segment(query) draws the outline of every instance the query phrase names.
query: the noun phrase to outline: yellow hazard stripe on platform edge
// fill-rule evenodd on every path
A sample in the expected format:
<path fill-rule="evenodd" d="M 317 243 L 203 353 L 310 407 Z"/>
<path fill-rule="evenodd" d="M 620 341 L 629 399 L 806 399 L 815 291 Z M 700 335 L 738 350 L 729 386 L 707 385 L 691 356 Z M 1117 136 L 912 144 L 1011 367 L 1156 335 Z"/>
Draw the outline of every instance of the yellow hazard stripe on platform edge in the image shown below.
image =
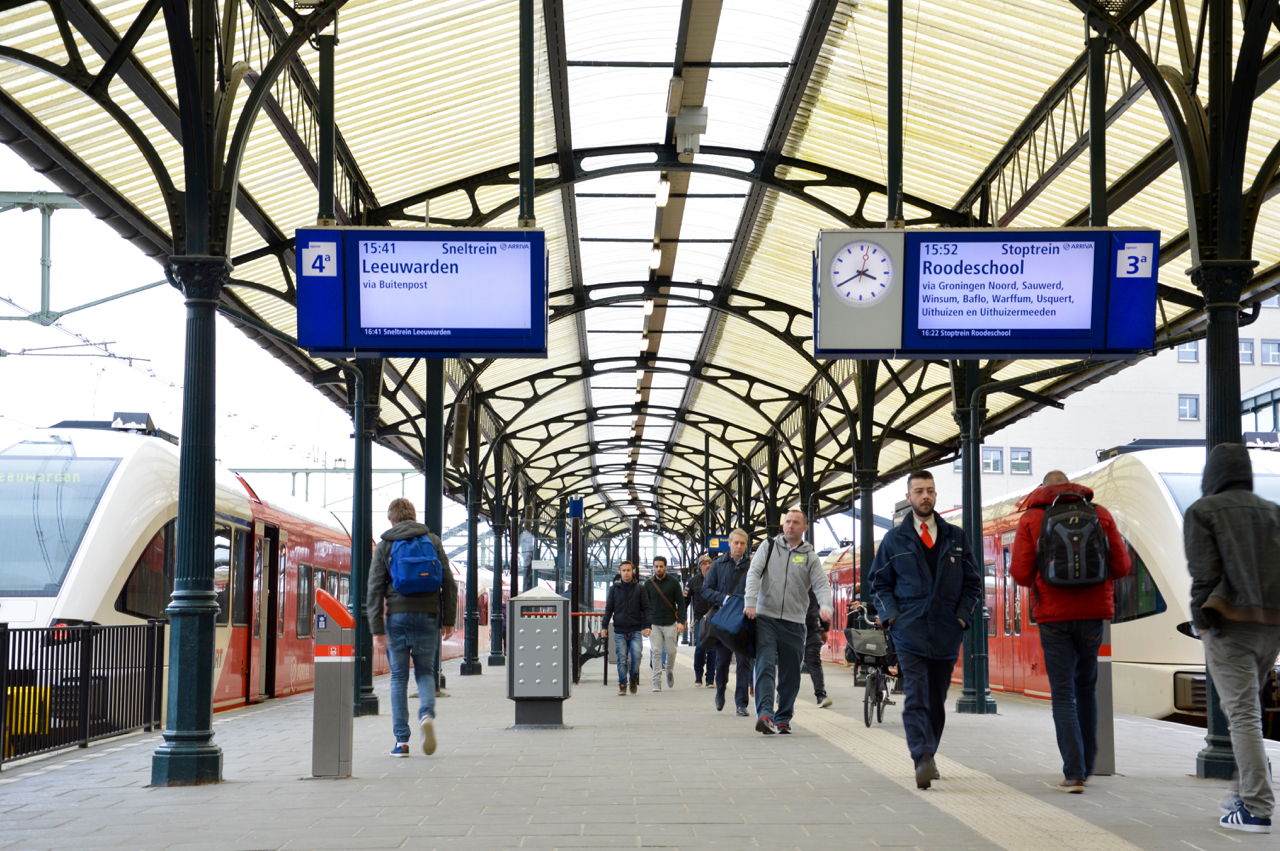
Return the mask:
<path fill-rule="evenodd" d="M 934 759 L 944 780 L 935 781 L 931 790 L 918 790 L 909 754 L 904 739 L 880 729 L 867 728 L 860 722 L 797 701 L 796 712 L 803 720 L 804 727 L 884 776 L 1008 851 L 1046 850 L 1077 851 L 1142 851 L 1138 846 L 1084 819 L 1009 786 L 984 773 L 938 754 Z"/>

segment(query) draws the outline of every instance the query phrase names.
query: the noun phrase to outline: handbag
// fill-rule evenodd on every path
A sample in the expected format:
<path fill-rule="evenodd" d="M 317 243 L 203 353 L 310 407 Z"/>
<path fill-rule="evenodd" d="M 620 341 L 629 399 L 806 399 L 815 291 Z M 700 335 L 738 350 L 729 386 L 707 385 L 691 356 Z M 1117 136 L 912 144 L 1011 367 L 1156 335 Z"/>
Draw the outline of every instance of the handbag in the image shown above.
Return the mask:
<path fill-rule="evenodd" d="M 711 622 L 714 615 L 719 609 L 719 607 L 712 606 L 707 613 L 702 616 L 698 622 L 698 648 L 708 650 L 714 649 L 720 644 L 719 640 L 716 636 Z"/>

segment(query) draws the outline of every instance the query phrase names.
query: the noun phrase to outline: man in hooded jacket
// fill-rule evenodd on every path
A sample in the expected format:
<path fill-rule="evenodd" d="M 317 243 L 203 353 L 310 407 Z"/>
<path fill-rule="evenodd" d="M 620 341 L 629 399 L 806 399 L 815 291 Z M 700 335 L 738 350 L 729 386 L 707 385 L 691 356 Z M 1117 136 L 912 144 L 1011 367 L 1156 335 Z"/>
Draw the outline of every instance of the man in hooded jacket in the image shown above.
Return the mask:
<path fill-rule="evenodd" d="M 1062 792 L 1083 793 L 1086 779 L 1092 775 L 1097 751 L 1097 712 L 1096 687 L 1103 623 L 1114 616 L 1114 581 L 1127 575 L 1131 566 L 1127 548 L 1110 513 L 1103 506 L 1093 505 L 1109 545 L 1109 579 L 1091 587 L 1080 589 L 1061 589 L 1048 585 L 1039 574 L 1037 553 L 1045 509 L 1062 500 L 1093 500 L 1093 491 L 1086 486 L 1070 483 L 1066 475 L 1056 469 L 1045 476 L 1042 486 L 1030 494 L 1016 531 L 1009 570 L 1017 585 L 1032 587 L 1032 614 L 1038 629 L 1051 690 L 1053 718 L 1059 750 L 1063 760 L 1064 780 L 1057 786 Z"/>
<path fill-rule="evenodd" d="M 1246 448 L 1239 444 L 1220 444 L 1211 450 L 1202 476 L 1202 497 L 1186 510 L 1184 520 L 1185 553 L 1192 579 L 1190 609 L 1193 624 L 1203 642 L 1208 669 L 1228 723 L 1237 769 L 1231 792 L 1221 803 L 1223 828 L 1269 834 L 1274 803 L 1262 733 L 1259 691 L 1280 653 L 1280 506 L 1254 494 L 1251 464 Z"/>

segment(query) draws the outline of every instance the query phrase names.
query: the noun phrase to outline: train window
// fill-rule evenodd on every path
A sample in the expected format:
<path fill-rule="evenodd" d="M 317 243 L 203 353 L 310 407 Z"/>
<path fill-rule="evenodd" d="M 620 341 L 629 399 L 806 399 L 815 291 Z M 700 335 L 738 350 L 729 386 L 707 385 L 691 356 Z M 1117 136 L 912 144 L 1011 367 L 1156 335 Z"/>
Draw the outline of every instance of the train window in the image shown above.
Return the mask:
<path fill-rule="evenodd" d="M 984 566 L 985 605 L 987 622 L 987 637 L 997 637 L 995 618 L 995 612 L 997 596 L 995 574 L 995 562 L 986 562 Z"/>
<path fill-rule="evenodd" d="M 228 625 L 232 592 L 232 532 L 229 526 L 219 525 L 214 528 L 214 589 L 219 609 L 214 622 L 220 626 Z"/>
<path fill-rule="evenodd" d="M 156 533 L 141 554 L 119 594 L 115 603 L 116 610 L 135 617 L 150 619 L 167 619 L 165 609 L 170 601 L 174 580 L 176 537 L 176 521 L 170 521 Z"/>
<path fill-rule="evenodd" d="M 253 592 L 254 604 L 252 608 L 252 638 L 262 638 L 262 606 L 258 605 L 263 589 L 263 578 L 264 540 L 261 535 L 255 535 L 255 540 L 253 562 Z"/>
<path fill-rule="evenodd" d="M 1003 583 L 1003 611 L 1004 635 L 1011 635 L 1013 631 L 1012 620 L 1013 607 L 1011 589 L 1012 581 L 1007 569 L 1002 577 Z"/>
<path fill-rule="evenodd" d="M 47 444 L 19 444 L 6 450 L 0 460 L 0 533 L 0 596 L 27 597 L 56 597 L 119 459 L 52 456 Z M 20 455 L 27 449 L 39 451 L 40 455 Z"/>
<path fill-rule="evenodd" d="M 1013 629 L 1014 635 L 1022 635 L 1022 616 L 1024 592 L 1022 587 L 1015 584 L 1013 586 L 1014 611 L 1013 616 Z"/>
<path fill-rule="evenodd" d="M 312 597 L 314 602 L 314 592 L 318 590 L 327 590 L 327 572 L 322 568 L 313 568 L 313 582 L 312 586 L 313 592 Z"/>
<path fill-rule="evenodd" d="M 297 573 L 297 606 L 296 635 L 300 638 L 305 638 L 311 636 L 311 626 L 313 614 L 313 605 L 314 595 L 312 586 L 313 574 L 311 565 L 300 564 Z"/>
<path fill-rule="evenodd" d="M 1185 515 L 1187 508 L 1202 496 L 1201 489 L 1202 475 L 1189 473 L 1161 473 L 1161 478 L 1170 492 L 1181 514 Z M 1261 474 L 1255 471 L 1253 478 L 1253 492 L 1258 495 L 1273 502 L 1280 501 L 1280 475 L 1272 474 Z"/>
<path fill-rule="evenodd" d="M 233 537 L 233 570 L 234 574 L 232 603 L 233 607 L 232 626 L 248 626 L 250 621 L 250 611 L 252 596 L 248 571 L 251 560 L 248 550 L 252 538 L 243 531 L 236 528 Z"/>
<path fill-rule="evenodd" d="M 350 576 L 342 573 L 339 580 L 339 592 L 336 596 L 339 601 L 345 606 L 349 607 L 350 603 L 349 597 L 350 583 Z"/>
<path fill-rule="evenodd" d="M 1165 612 L 1167 605 L 1149 570 L 1134 548 L 1125 541 L 1132 564 L 1130 572 L 1127 576 L 1114 582 L 1115 614 L 1112 622 L 1118 624 Z"/>

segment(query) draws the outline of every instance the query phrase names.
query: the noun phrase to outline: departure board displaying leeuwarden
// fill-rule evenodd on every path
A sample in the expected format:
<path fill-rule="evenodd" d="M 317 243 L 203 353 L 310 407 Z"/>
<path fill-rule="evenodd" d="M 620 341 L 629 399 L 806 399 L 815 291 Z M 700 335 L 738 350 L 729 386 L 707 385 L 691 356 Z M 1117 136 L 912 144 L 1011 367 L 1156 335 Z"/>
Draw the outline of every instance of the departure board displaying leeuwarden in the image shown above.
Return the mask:
<path fill-rule="evenodd" d="M 313 353 L 351 353 L 387 355 L 545 357 L 547 324 L 547 264 L 544 233 L 536 230 L 480 230 L 371 228 L 301 229 L 297 235 L 299 343 Z"/>

